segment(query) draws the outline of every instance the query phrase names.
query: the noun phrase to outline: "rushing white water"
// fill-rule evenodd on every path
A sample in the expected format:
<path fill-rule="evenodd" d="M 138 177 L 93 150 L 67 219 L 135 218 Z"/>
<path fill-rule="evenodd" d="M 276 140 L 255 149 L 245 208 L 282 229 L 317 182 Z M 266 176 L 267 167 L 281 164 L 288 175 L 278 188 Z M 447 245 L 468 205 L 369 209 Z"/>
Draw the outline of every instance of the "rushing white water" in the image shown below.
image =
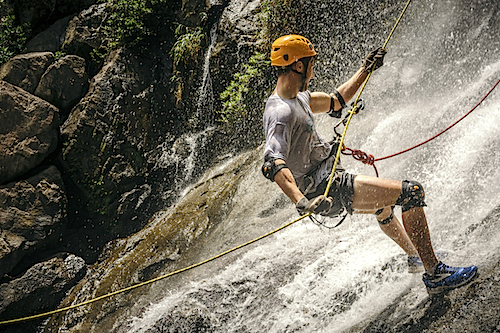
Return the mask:
<path fill-rule="evenodd" d="M 217 41 L 217 22 L 212 27 L 210 31 L 210 41 L 209 46 L 206 52 L 203 66 L 203 70 L 202 81 L 199 90 L 197 105 L 198 112 L 207 112 L 213 109 L 213 100 L 214 96 L 213 92 L 212 81 L 210 73 L 210 59 L 212 52 L 213 48 Z"/>
<path fill-rule="evenodd" d="M 381 232 L 374 216 L 351 216 L 339 228 L 329 231 L 304 220 L 254 245 L 190 273 L 181 289 L 169 290 L 169 295 L 149 306 L 139 318 L 130 318 L 129 332 L 162 332 L 161 325 L 172 328 L 203 327 L 220 332 L 357 332 L 389 305 L 400 303 L 397 311 L 408 313 L 427 296 L 420 274 L 407 274 L 406 257 L 402 250 Z M 367 108 L 354 117 L 346 139 L 346 145 L 382 157 L 410 147 L 438 133 L 470 110 L 500 77 L 497 5 L 462 6 L 460 1 L 424 1 L 413 5 L 389 45 L 384 67 L 374 74 L 363 95 Z M 438 139 L 405 154 L 376 163 L 382 178 L 419 180 L 426 188 L 427 216 L 435 250 L 448 252 L 445 262 L 451 265 L 477 265 L 482 269 L 498 258 L 500 229 L 488 229 L 480 223 L 500 202 L 500 170 L 497 162 L 500 158 L 500 91 L 496 90 L 476 111 Z M 276 186 L 262 178 L 257 162 L 254 171 L 249 174 L 235 195 L 236 208 L 213 230 L 204 243 L 205 255 L 215 254 L 260 235 L 297 217 L 295 210 Z M 373 168 L 343 156 L 343 166 L 353 173 L 374 175 Z M 332 119 L 318 115 L 318 129 L 325 137 L 332 136 Z"/>

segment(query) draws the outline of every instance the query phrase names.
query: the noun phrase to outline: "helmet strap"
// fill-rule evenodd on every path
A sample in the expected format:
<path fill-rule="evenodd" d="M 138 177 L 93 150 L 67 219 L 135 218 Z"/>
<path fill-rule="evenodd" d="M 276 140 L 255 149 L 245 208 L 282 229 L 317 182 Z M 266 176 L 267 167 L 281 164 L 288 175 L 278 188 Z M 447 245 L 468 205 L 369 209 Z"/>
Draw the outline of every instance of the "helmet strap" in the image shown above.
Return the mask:
<path fill-rule="evenodd" d="M 308 71 L 308 65 L 311 59 L 311 57 L 305 57 L 307 58 L 302 58 L 296 61 L 301 61 L 305 67 L 306 70 L 302 73 L 293 68 L 291 70 L 296 73 L 300 75 L 301 75 L 301 82 L 302 80 L 300 91 L 302 92 L 306 90 L 307 89 L 306 82 L 307 75 Z"/>

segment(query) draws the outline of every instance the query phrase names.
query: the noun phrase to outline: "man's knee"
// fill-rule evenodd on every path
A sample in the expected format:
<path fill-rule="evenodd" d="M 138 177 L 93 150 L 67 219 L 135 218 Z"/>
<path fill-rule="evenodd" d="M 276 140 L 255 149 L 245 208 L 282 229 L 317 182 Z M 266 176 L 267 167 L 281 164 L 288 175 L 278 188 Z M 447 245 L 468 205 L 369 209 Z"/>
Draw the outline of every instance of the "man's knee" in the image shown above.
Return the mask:
<path fill-rule="evenodd" d="M 402 207 L 402 211 L 404 212 L 414 207 L 422 207 L 426 206 L 425 201 L 425 194 L 423 188 L 421 184 L 415 181 L 410 181 L 406 180 L 402 182 L 402 190 L 400 195 L 397 201 L 396 200 L 396 205 L 400 205 Z"/>

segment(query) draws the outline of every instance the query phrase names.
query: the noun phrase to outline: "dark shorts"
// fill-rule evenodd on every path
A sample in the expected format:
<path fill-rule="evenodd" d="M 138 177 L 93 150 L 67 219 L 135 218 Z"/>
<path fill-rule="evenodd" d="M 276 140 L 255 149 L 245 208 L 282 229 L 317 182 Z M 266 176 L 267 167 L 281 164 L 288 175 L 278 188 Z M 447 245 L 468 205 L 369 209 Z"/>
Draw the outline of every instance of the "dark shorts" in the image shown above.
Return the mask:
<path fill-rule="evenodd" d="M 332 197 L 334 201 L 331 211 L 333 213 L 328 215 L 340 215 L 344 208 L 349 214 L 353 214 L 352 201 L 354 194 L 354 190 L 353 183 L 356 176 L 352 174 L 342 171 L 336 171 L 328 196 Z M 324 195 L 328 181 L 328 176 L 318 185 L 316 191 L 311 193 L 305 194 L 306 198 L 311 199 L 320 195 Z"/>

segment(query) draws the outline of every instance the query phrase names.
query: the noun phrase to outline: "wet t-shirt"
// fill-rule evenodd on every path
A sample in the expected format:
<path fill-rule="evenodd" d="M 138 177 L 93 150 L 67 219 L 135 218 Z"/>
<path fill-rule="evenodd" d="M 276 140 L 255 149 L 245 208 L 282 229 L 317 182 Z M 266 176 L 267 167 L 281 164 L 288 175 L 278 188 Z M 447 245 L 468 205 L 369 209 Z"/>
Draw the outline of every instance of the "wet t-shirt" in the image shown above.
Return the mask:
<path fill-rule="evenodd" d="M 275 95 L 270 96 L 266 104 L 263 120 L 266 142 L 264 157 L 270 157 L 284 160 L 292 173 L 300 190 L 304 191 L 302 179 L 309 172 L 314 170 L 313 177 L 317 185 L 321 180 L 329 176 L 335 158 L 331 156 L 332 145 L 321 137 L 316 130 L 314 118 L 310 107 L 311 95 L 309 91 L 299 92 L 295 99 L 288 100 Z M 309 190 L 315 191 L 315 186 Z"/>

